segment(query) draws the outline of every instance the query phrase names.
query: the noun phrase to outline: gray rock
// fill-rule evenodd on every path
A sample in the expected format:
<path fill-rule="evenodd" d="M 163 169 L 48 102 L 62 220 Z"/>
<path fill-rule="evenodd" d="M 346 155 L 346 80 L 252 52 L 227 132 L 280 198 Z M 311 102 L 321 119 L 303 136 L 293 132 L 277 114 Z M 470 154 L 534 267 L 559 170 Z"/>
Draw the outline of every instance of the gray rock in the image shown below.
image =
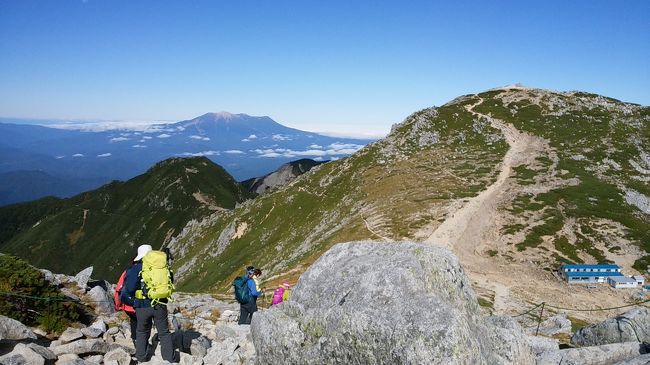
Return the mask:
<path fill-rule="evenodd" d="M 55 361 L 57 358 L 56 354 L 48 348 L 32 343 L 26 345 L 33 351 L 37 353 L 46 360 L 46 363 Z"/>
<path fill-rule="evenodd" d="M 32 339 L 36 339 L 37 337 L 31 329 L 20 322 L 11 318 L 0 315 L 0 340 L 17 340 Z"/>
<path fill-rule="evenodd" d="M 80 289 L 85 290 L 87 286 L 87 284 L 91 276 L 93 271 L 93 267 L 92 266 L 80 271 L 76 276 L 75 274 L 74 281 L 76 282 Z"/>
<path fill-rule="evenodd" d="M 69 327 L 59 336 L 59 341 L 63 344 L 69 343 L 74 341 L 83 337 L 83 334 L 80 329 Z"/>
<path fill-rule="evenodd" d="M 91 303 L 94 308 L 96 313 L 100 315 L 109 315 L 115 312 L 113 300 L 101 286 L 95 286 L 87 293 L 88 299 Z"/>
<path fill-rule="evenodd" d="M 238 337 L 238 334 L 236 330 L 230 326 L 222 323 L 218 323 L 215 327 L 215 336 L 216 340 L 220 341 L 225 339 L 228 338 L 234 338 Z"/>
<path fill-rule="evenodd" d="M 1 357 L 0 358 L 0 364 L 18 364 L 41 365 L 45 365 L 45 359 L 38 353 L 33 350 L 28 346 L 19 342 L 10 353 Z"/>
<path fill-rule="evenodd" d="M 93 328 L 99 329 L 103 333 L 107 331 L 107 327 L 105 321 L 100 318 L 98 318 L 88 327 Z"/>
<path fill-rule="evenodd" d="M 208 350 L 211 346 L 210 340 L 204 336 L 199 336 L 201 337 L 196 338 L 191 341 L 190 350 L 191 355 L 196 356 L 202 358 L 207 355 Z"/>
<path fill-rule="evenodd" d="M 87 338 L 99 338 L 103 333 L 100 329 L 92 327 L 81 328 L 81 333 Z"/>
<path fill-rule="evenodd" d="M 104 355 L 104 360 L 105 362 L 112 361 L 116 361 L 120 365 L 129 365 L 131 362 L 131 355 L 127 352 L 121 348 L 117 348 L 108 352 Z"/>
<path fill-rule="evenodd" d="M 94 364 L 104 364 L 104 356 L 100 355 L 94 355 L 84 358 L 84 359 L 86 362 Z M 120 365 L 116 363 L 115 365 Z"/>
<path fill-rule="evenodd" d="M 537 359 L 537 365 L 611 365 L 620 362 L 632 360 L 640 356 L 643 346 L 637 342 L 621 343 L 587 347 L 566 349 L 561 350 L 544 352 Z"/>
<path fill-rule="evenodd" d="M 21 354 L 17 354 L 11 353 L 0 357 L 0 364 L 5 365 L 30 365 L 29 361 Z"/>
<path fill-rule="evenodd" d="M 587 326 L 577 331 L 571 338 L 571 343 L 576 346 L 592 346 L 633 341 L 636 342 L 650 342 L 650 309 L 643 307 L 636 307 L 618 316 L 608 319 L 600 323 Z"/>
<path fill-rule="evenodd" d="M 231 310 L 224 310 L 221 314 L 220 319 L 221 321 L 230 322 L 237 322 L 238 320 L 239 313 L 235 311 Z"/>
<path fill-rule="evenodd" d="M 44 279 L 50 283 L 55 286 L 57 286 L 61 284 L 61 282 L 51 271 L 44 269 L 39 269 L 43 274 L 44 275 Z"/>
<path fill-rule="evenodd" d="M 566 314 L 558 314 L 558 315 L 551 317 L 544 321 L 540 324 L 539 333 L 544 336 L 552 336 L 559 333 L 571 334 L 572 330 L 572 325 L 571 321 L 567 318 Z M 532 335 L 536 330 L 536 326 L 529 329 Z"/>
<path fill-rule="evenodd" d="M 615 364 L 613 365 L 646 365 L 650 364 L 650 354 L 643 354 L 645 355 L 640 355 L 640 356 L 633 359 L 622 361 Z"/>
<path fill-rule="evenodd" d="M 514 320 L 504 317 L 486 318 L 482 316 L 474 293 L 456 257 L 443 248 L 409 242 L 391 243 L 366 241 L 338 244 L 326 253 L 302 275 L 288 302 L 254 314 L 251 329 L 256 351 L 256 360 L 259 364 L 386 363 L 443 364 L 532 364 L 534 360 L 532 351 L 526 342 L 521 328 Z"/>
<path fill-rule="evenodd" d="M 185 353 L 180 353 L 180 359 L 179 364 L 182 365 L 202 365 L 205 363 L 204 362 L 201 356 L 196 356 Z"/>
<path fill-rule="evenodd" d="M 50 348 L 56 355 L 69 354 L 85 355 L 89 355 L 104 354 L 110 350 L 109 344 L 100 339 L 83 339 L 71 343 L 65 344 Z"/>
<path fill-rule="evenodd" d="M 204 364 L 222 364 L 224 360 L 230 356 L 234 353 L 238 346 L 238 342 L 232 338 L 228 338 L 222 341 L 214 343 L 212 347 L 208 351 L 207 355 L 203 359 Z"/>
<path fill-rule="evenodd" d="M 109 328 L 106 332 L 108 335 L 114 335 L 118 333 L 119 331 L 119 327 L 113 327 Z"/>
<path fill-rule="evenodd" d="M 548 351 L 554 351 L 559 350 L 559 341 L 551 338 L 539 336 L 526 336 L 526 340 L 533 351 L 537 355 L 541 354 Z"/>

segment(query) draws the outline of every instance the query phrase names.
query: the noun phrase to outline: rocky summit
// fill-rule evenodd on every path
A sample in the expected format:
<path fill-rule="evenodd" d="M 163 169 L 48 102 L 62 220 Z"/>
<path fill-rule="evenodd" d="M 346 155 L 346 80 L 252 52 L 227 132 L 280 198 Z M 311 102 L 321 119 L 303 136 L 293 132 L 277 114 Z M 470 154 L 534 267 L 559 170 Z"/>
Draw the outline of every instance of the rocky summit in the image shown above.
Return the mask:
<path fill-rule="evenodd" d="M 290 301 L 253 316 L 252 335 L 258 354 L 258 361 L 263 364 L 335 364 L 393 364 L 397 363 L 432 364 L 532 364 L 534 356 L 519 325 L 508 317 L 482 317 L 474 292 L 456 258 L 446 249 L 407 242 L 386 243 L 363 241 L 336 245 L 315 263 L 301 278 Z"/>

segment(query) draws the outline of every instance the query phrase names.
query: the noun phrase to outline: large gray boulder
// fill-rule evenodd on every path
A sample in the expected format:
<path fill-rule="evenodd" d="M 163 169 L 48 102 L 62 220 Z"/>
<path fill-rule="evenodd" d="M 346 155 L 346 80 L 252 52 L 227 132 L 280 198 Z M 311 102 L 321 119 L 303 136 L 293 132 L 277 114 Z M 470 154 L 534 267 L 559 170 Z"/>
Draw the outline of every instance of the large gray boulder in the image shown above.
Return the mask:
<path fill-rule="evenodd" d="M 24 344 L 18 343 L 10 353 L 0 357 L 0 364 L 6 364 L 4 365 L 13 364 L 45 365 L 45 359 L 38 353 L 28 346 Z"/>
<path fill-rule="evenodd" d="M 51 347 L 50 348 L 56 355 L 69 354 L 76 354 L 81 356 L 88 355 L 104 354 L 112 349 L 114 347 L 109 346 L 109 344 L 99 339 L 86 339 Z"/>
<path fill-rule="evenodd" d="M 611 365 L 635 361 L 648 351 L 644 345 L 638 342 L 627 342 L 625 343 L 610 344 L 599 346 L 595 346 L 579 348 L 573 348 L 546 352 L 540 355 L 537 360 L 537 365 Z"/>
<path fill-rule="evenodd" d="M 602 322 L 584 327 L 577 331 L 571 338 L 571 343 L 576 346 L 592 346 L 633 341 L 638 342 L 650 342 L 650 309 L 643 307 L 636 307 L 621 315 L 606 320 Z"/>
<path fill-rule="evenodd" d="M 389 243 L 366 241 L 338 244 L 326 253 L 302 275 L 289 301 L 254 314 L 251 329 L 259 364 L 264 364 L 384 364 L 533 364 L 534 357 L 520 326 L 511 318 L 497 317 L 489 319 L 482 316 L 474 293 L 457 259 L 447 249 L 408 242 Z"/>
<path fill-rule="evenodd" d="M 0 315 L 0 340 L 17 340 L 32 339 L 36 339 L 37 337 L 31 329 L 20 322 L 11 318 L 4 316 Z"/>
<path fill-rule="evenodd" d="M 96 286 L 89 290 L 87 294 L 88 299 L 92 304 L 95 309 L 96 314 L 103 315 L 109 315 L 115 312 L 114 306 L 113 299 L 101 286 Z"/>

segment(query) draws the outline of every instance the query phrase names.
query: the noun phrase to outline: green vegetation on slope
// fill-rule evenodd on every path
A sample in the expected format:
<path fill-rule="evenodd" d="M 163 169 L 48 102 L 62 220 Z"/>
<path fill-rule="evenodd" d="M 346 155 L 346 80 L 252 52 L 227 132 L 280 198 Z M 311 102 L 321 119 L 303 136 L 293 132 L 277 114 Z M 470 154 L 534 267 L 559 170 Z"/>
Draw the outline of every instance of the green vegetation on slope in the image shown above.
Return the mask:
<path fill-rule="evenodd" d="M 93 191 L 86 192 L 72 198 L 58 201 L 54 208 L 32 211 L 32 207 L 40 208 L 42 201 L 11 206 L 0 211 L 0 231 L 5 231 L 5 226 L 16 227 L 17 234 L 0 243 L 0 251 L 14 254 L 26 259 L 36 266 L 63 273 L 72 274 L 88 266 L 94 266 L 95 276 L 113 279 L 130 262 L 138 245 L 147 243 L 159 248 L 180 232 L 189 220 L 201 218 L 221 209 L 233 209 L 236 204 L 246 199 L 249 195 L 227 172 L 207 159 L 201 158 L 176 159 L 161 161 L 144 174 L 125 182 L 113 182 Z M 13 217 L 16 211 L 32 212 L 15 224 Z M 36 219 L 38 224 L 29 225 Z"/>
<path fill-rule="evenodd" d="M 379 239 L 378 235 L 393 239 L 412 238 L 425 225 L 438 222 L 444 218 L 444 207 L 450 200 L 472 197 L 496 179 L 496 168 L 508 147 L 499 132 L 484 121 L 478 120 L 465 110 L 465 102 L 434 109 L 427 109 L 414 114 L 396 128 L 386 140 L 369 145 L 351 157 L 322 165 L 301 176 L 290 185 L 247 202 L 231 214 L 207 219 L 170 244 L 179 259 L 175 264 L 181 280 L 181 290 L 198 291 L 210 290 L 223 291 L 229 289 L 232 281 L 249 263 L 263 268 L 278 278 L 294 278 L 335 243 L 360 239 Z M 243 234 L 235 234 L 240 228 Z"/>
<path fill-rule="evenodd" d="M 12 318 L 30 326 L 39 326 L 48 332 L 62 332 L 72 323 L 77 321 L 83 313 L 78 305 L 70 302 L 63 302 L 67 299 L 57 288 L 45 280 L 42 273 L 24 261 L 15 257 L 6 255 L 0 255 L 0 307 L 0 314 Z"/>
<path fill-rule="evenodd" d="M 478 94 L 486 100 L 476 110 L 510 122 L 518 129 L 545 138 L 558 154 L 559 160 L 556 170 L 564 172 L 563 178 L 577 178 L 579 185 L 561 187 L 533 196 L 520 196 L 513 205 L 513 212 L 520 214 L 544 209 L 543 224 L 527 230 L 526 239 L 516 246 L 520 250 L 539 245 L 544 236 L 554 237 L 554 247 L 567 258 L 557 257 L 558 261 L 583 262 L 577 252 L 587 253 L 598 262 L 608 262 L 603 252 L 593 244 L 600 240 L 593 228 L 600 219 L 618 223 L 625 227 L 624 237 L 638 244 L 641 248 L 650 254 L 650 217 L 626 201 L 624 189 L 632 189 L 646 196 L 650 196 L 650 185 L 640 179 L 632 178 L 639 174 L 631 162 L 638 159 L 643 147 L 650 146 L 650 109 L 624 103 L 597 95 L 585 93 L 564 94 L 534 91 L 521 91 L 516 99 L 511 98 L 512 94 L 502 89 Z M 575 242 L 570 243 L 560 230 L 568 219 L 574 220 L 580 223 Z M 534 179 L 536 172 L 522 166 L 515 170 L 519 184 L 525 185 Z M 650 263 L 650 255 L 636 261 L 635 268 L 643 272 Z"/>

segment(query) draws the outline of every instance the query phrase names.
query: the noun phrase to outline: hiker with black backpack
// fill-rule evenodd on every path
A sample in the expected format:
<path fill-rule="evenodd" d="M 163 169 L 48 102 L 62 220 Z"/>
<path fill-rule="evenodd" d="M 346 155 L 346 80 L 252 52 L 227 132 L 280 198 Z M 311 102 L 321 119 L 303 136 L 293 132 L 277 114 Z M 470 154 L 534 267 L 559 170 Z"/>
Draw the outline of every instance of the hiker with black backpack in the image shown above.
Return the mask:
<path fill-rule="evenodd" d="M 157 338 L 161 346 L 161 353 L 163 360 L 170 362 L 178 362 L 175 356 L 171 335 L 168 326 L 168 313 L 166 304 L 171 300 L 171 295 L 174 289 L 172 274 L 168 267 L 166 252 L 152 250 L 150 245 L 148 249 L 138 250 L 138 255 L 134 260 L 133 266 L 127 271 L 121 297 L 123 302 L 134 307 L 137 319 L 136 340 L 136 359 L 140 362 L 147 362 L 148 348 L 148 343 L 153 321 L 157 330 Z"/>
<path fill-rule="evenodd" d="M 233 284 L 235 291 L 235 298 L 240 304 L 240 316 L 238 324 L 250 324 L 252 319 L 253 313 L 257 311 L 257 297 L 261 295 L 257 288 L 255 280 L 260 274 L 256 275 L 256 269 L 252 266 L 246 267 L 246 275 L 236 278 Z"/>

